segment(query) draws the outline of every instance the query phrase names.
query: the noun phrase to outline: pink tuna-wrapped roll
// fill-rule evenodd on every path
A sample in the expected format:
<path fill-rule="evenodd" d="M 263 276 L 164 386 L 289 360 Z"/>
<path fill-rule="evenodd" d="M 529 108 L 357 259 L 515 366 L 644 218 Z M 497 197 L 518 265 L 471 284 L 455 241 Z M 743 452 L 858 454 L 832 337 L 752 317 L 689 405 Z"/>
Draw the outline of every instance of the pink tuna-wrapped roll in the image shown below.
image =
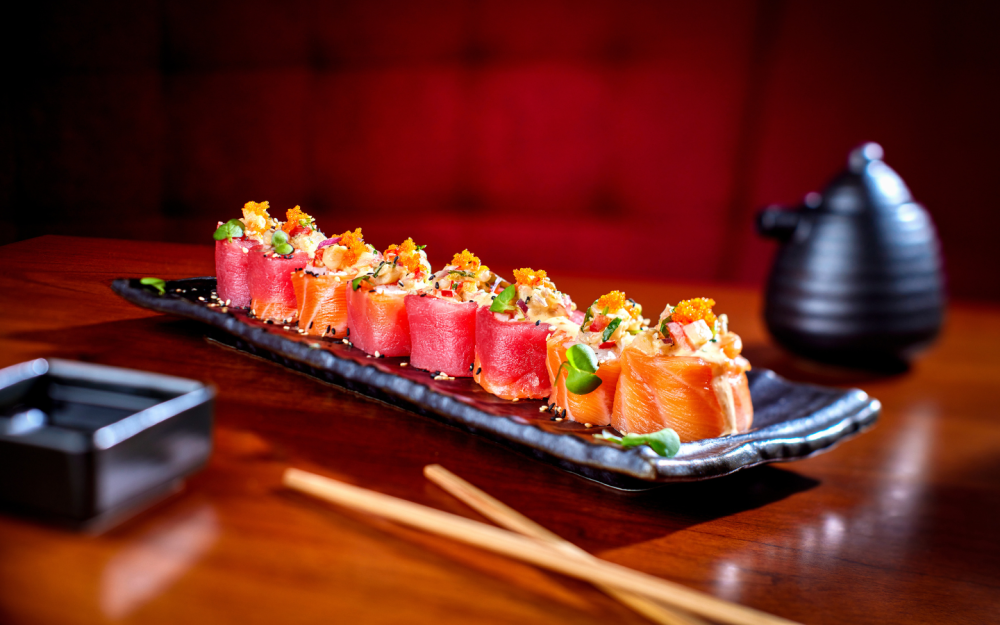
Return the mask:
<path fill-rule="evenodd" d="M 546 337 L 549 333 L 548 324 L 542 322 L 501 320 L 485 306 L 476 312 L 476 332 L 474 378 L 486 391 L 504 399 L 545 398 L 552 392 L 546 365 L 547 348 Z"/>
<path fill-rule="evenodd" d="M 251 300 L 251 310 L 256 317 L 263 320 L 284 321 L 295 321 L 298 316 L 296 299 L 291 277 L 292 272 L 304 268 L 309 261 L 308 253 L 297 250 L 292 255 L 274 256 L 271 248 L 262 246 L 249 251 L 248 281 Z"/>
<path fill-rule="evenodd" d="M 410 294 L 405 297 L 405 304 L 409 322 L 411 345 L 410 361 L 413 367 L 429 371 L 439 371 L 451 377 L 472 377 L 471 366 L 475 359 L 476 319 L 477 305 L 473 302 L 463 302 L 450 298 Z"/>
<path fill-rule="evenodd" d="M 250 306 L 251 299 L 248 281 L 249 250 L 258 245 L 257 242 L 246 237 L 240 237 L 229 240 L 225 239 L 216 241 L 215 250 L 215 256 L 217 287 L 216 292 L 219 299 L 231 306 L 246 308 Z"/>

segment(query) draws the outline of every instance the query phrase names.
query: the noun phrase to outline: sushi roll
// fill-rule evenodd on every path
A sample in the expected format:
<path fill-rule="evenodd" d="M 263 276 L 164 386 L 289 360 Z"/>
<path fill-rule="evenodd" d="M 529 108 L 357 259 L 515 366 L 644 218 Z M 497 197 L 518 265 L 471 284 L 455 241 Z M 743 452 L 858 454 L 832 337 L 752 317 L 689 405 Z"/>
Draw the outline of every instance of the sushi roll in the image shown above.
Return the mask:
<path fill-rule="evenodd" d="M 547 356 L 546 340 L 555 332 L 573 333 L 579 330 L 579 323 L 572 320 L 578 311 L 569 296 L 559 292 L 544 271 L 522 268 L 514 271 L 515 283 L 496 296 L 490 307 L 480 307 L 476 314 L 476 337 L 474 371 L 474 380 L 490 393 L 505 399 L 547 398 L 552 391 L 546 364 Z"/>
<path fill-rule="evenodd" d="M 642 317 L 642 307 L 619 291 L 612 291 L 596 300 L 587 310 L 582 325 L 577 332 L 569 333 L 558 331 L 550 337 L 547 344 L 547 368 L 552 389 L 548 399 L 561 416 L 570 420 L 593 425 L 607 425 L 611 423 L 615 394 L 621 367 L 619 358 L 622 351 L 649 322 Z M 574 366 L 566 351 L 575 347 L 589 357 L 589 370 L 572 376 Z M 592 381 L 587 386 L 587 378 Z"/>
<path fill-rule="evenodd" d="M 347 335 L 347 290 L 351 281 L 360 274 L 370 271 L 383 257 L 374 247 L 364 242 L 361 229 L 353 230 L 321 242 L 317 248 L 313 258 L 303 269 L 292 273 L 291 278 L 298 310 L 298 323 L 301 332 L 308 335 L 344 339 Z"/>
<path fill-rule="evenodd" d="M 313 218 L 296 206 L 286 212 L 287 220 L 278 228 L 264 232 L 262 244 L 249 251 L 248 281 L 251 299 L 251 313 L 261 320 L 285 323 L 293 322 L 299 317 L 291 275 L 294 271 L 304 268 L 313 256 L 318 246 L 326 237 L 316 227 Z"/>
<path fill-rule="evenodd" d="M 215 256 L 217 287 L 216 291 L 219 299 L 231 307 L 249 308 L 251 301 L 248 279 L 249 255 L 250 250 L 263 243 L 264 234 L 277 226 L 277 222 L 268 215 L 269 203 L 265 202 L 259 203 L 251 201 L 246 203 L 242 209 L 243 217 L 219 223 L 213 237 L 215 241 Z"/>
<path fill-rule="evenodd" d="M 611 425 L 622 433 L 647 434 L 671 427 L 683 442 L 736 434 L 750 429 L 754 415 L 745 372 L 751 369 L 748 361 L 740 355 L 742 344 L 740 337 L 729 330 L 727 316 L 713 314 L 714 299 L 696 298 L 665 307 L 656 326 L 640 332 L 620 354 L 621 371 L 614 400 Z"/>
<path fill-rule="evenodd" d="M 398 245 L 392 245 L 386 249 L 381 260 L 374 269 L 353 279 L 347 292 L 348 330 L 350 343 L 370 355 L 396 357 L 409 355 L 411 350 L 410 332 L 405 303 L 406 294 L 423 291 L 428 285 L 431 269 L 422 246 L 415 245 L 411 238 Z"/>
<path fill-rule="evenodd" d="M 476 312 L 482 306 L 489 306 L 492 302 L 491 295 L 510 285 L 499 278 L 471 252 L 465 250 L 454 255 L 452 262 L 433 276 L 428 287 L 421 292 L 406 295 L 404 299 L 409 324 L 411 344 L 410 362 L 415 368 L 439 372 L 452 377 L 471 377 L 474 359 Z"/>

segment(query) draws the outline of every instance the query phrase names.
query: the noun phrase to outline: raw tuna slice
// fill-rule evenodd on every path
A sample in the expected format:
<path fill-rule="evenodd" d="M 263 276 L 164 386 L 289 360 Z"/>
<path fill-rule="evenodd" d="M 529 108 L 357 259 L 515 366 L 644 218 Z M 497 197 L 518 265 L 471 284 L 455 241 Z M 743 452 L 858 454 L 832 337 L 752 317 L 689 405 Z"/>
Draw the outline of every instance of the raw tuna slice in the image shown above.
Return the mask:
<path fill-rule="evenodd" d="M 485 390 L 503 399 L 544 398 L 549 396 L 551 389 L 546 364 L 546 337 L 550 332 L 547 324 L 528 321 L 509 321 L 500 319 L 485 306 L 476 312 L 476 336 L 474 378 Z"/>
<path fill-rule="evenodd" d="M 745 373 L 725 369 L 694 356 L 651 356 L 639 350 L 627 349 L 621 353 L 621 372 L 615 397 L 611 425 L 621 432 L 648 434 L 668 427 L 676 431 L 682 443 L 748 431 L 752 423 L 753 409 Z M 724 404 L 732 398 L 733 414 L 728 416 Z"/>
<path fill-rule="evenodd" d="M 352 344 L 369 354 L 392 357 L 409 356 L 411 349 L 409 325 L 404 300 L 406 293 L 378 293 L 374 290 L 354 289 L 348 288 L 347 292 L 348 328 L 348 337 Z"/>
<path fill-rule="evenodd" d="M 248 281 L 249 250 L 258 245 L 257 241 L 244 237 L 230 239 L 224 239 L 216 242 L 215 249 L 215 256 L 217 287 L 217 295 L 221 301 L 230 301 L 228 305 L 237 307 L 246 308 L 250 306 L 251 299 Z"/>
<path fill-rule="evenodd" d="M 554 379 L 566 357 L 567 345 L 551 339 L 548 343 L 547 367 L 552 388 L 549 401 L 566 412 L 565 416 L 571 420 L 594 425 L 610 425 L 617 385 L 622 366 L 617 358 L 599 364 L 597 374 L 603 382 L 595 391 L 582 395 L 571 393 L 566 388 L 567 372 L 565 368 L 559 375 L 559 380 Z"/>
<path fill-rule="evenodd" d="M 295 294 L 291 279 L 292 272 L 303 268 L 310 261 L 306 252 L 296 251 L 291 255 L 275 257 L 271 248 L 262 246 L 249 252 L 248 280 L 251 299 L 251 310 L 258 319 L 287 322 L 296 320 L 298 316 Z"/>
<path fill-rule="evenodd" d="M 292 272 L 291 278 L 298 308 L 299 328 L 309 335 L 343 338 L 347 335 L 347 310 L 346 291 L 351 281 L 342 276 L 310 274 L 306 271 Z"/>
<path fill-rule="evenodd" d="M 472 377 L 471 367 L 475 357 L 476 319 L 477 305 L 473 302 L 461 302 L 450 298 L 409 294 L 404 298 L 410 331 L 411 347 L 410 361 L 412 366 L 429 371 L 439 371 L 453 377 Z"/>

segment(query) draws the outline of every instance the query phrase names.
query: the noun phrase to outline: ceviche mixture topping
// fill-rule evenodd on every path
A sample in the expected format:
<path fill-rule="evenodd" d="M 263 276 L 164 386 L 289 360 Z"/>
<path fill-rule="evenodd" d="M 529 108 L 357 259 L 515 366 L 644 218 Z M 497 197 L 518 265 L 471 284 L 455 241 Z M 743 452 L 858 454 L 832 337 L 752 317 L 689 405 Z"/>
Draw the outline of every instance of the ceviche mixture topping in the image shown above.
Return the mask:
<path fill-rule="evenodd" d="M 431 268 L 426 256 L 423 245 L 419 246 L 414 243 L 411 237 L 398 245 L 390 245 L 385 251 L 373 270 L 361 275 L 352 282 L 352 289 L 373 289 L 377 292 L 409 292 L 426 288 L 428 279 L 431 274 Z"/>
<path fill-rule="evenodd" d="M 492 302 L 491 295 L 510 284 L 498 277 L 472 253 L 467 249 L 454 255 L 450 263 L 434 275 L 427 290 L 428 294 L 455 299 L 460 302 L 475 301 L 481 305 L 488 305 Z"/>
<path fill-rule="evenodd" d="M 268 211 L 269 206 L 268 202 L 257 203 L 252 201 L 246 203 L 243 208 L 243 218 L 235 218 L 223 223 L 219 221 L 217 229 L 213 235 L 214 239 L 220 241 L 224 239 L 230 241 L 234 238 L 241 238 L 245 237 L 258 243 L 263 242 L 264 233 L 277 227 L 277 222 L 269 216 Z"/>
<path fill-rule="evenodd" d="M 743 371 L 750 370 L 749 362 L 741 356 L 742 342 L 739 335 L 728 330 L 728 317 L 724 314 L 716 315 L 713 311 L 716 302 L 709 298 L 695 298 L 679 302 L 676 306 L 667 305 L 661 314 L 657 325 L 639 333 L 630 345 L 650 355 L 696 356 L 713 363 L 728 365 Z"/>
<path fill-rule="evenodd" d="M 319 244 L 326 239 L 325 235 L 316 228 L 314 219 L 302 211 L 299 206 L 286 210 L 286 221 L 280 225 L 280 229 L 263 233 L 263 244 L 272 246 L 276 255 L 285 255 L 292 254 L 297 250 L 307 253 L 312 259 Z"/>
<path fill-rule="evenodd" d="M 649 320 L 642 317 L 642 307 L 623 293 L 616 290 L 600 297 L 588 308 L 581 324 L 577 340 L 596 350 L 599 362 L 620 354 L 621 350 L 631 343 L 635 336 L 649 325 Z"/>
<path fill-rule="evenodd" d="M 364 242 L 361 227 L 353 231 L 349 230 L 341 234 L 320 242 L 315 251 L 313 260 L 305 269 L 307 273 L 318 275 L 332 274 L 342 278 L 349 279 L 372 269 L 382 259 L 382 255 L 372 246 Z"/>
<path fill-rule="evenodd" d="M 576 307 L 569 296 L 559 291 L 548 277 L 544 270 L 534 270 L 530 268 L 514 269 L 515 283 L 509 286 L 493 300 L 490 310 L 495 313 L 507 313 L 514 320 L 524 320 L 561 325 L 555 320 L 565 320 L 566 324 L 573 325 L 571 319 Z"/>

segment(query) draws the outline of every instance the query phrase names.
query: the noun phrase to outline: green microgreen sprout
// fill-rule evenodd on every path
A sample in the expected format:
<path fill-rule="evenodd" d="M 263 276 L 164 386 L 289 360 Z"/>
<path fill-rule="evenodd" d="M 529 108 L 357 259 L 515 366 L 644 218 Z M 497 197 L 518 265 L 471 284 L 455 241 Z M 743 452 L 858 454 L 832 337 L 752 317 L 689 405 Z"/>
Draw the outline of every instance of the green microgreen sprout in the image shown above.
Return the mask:
<path fill-rule="evenodd" d="M 681 444 L 677 433 L 668 427 L 659 431 L 648 434 L 626 434 L 620 437 L 612 434 L 605 430 L 593 436 L 594 438 L 614 442 L 625 448 L 633 447 L 646 444 L 658 455 L 666 457 L 672 457 L 678 453 Z"/>
<path fill-rule="evenodd" d="M 516 309 L 517 287 L 514 283 L 506 288 L 503 292 L 494 299 L 489 309 L 492 313 L 502 313 L 509 312 Z"/>
<path fill-rule="evenodd" d="M 140 279 L 140 284 L 153 287 L 160 295 L 165 295 L 165 281 L 162 279 L 154 277 L 145 277 Z"/>
<path fill-rule="evenodd" d="M 604 330 L 602 334 L 602 342 L 607 342 L 621 323 L 621 318 L 614 318 Z"/>
<path fill-rule="evenodd" d="M 213 238 L 218 241 L 225 239 L 229 240 L 231 243 L 233 237 L 241 237 L 244 233 L 244 225 L 242 221 L 234 218 L 220 225 L 214 233 Z"/>
<path fill-rule="evenodd" d="M 584 344 L 576 344 L 567 349 L 566 355 L 567 359 L 560 366 L 555 377 L 558 381 L 564 367 L 568 370 L 566 382 L 566 387 L 572 394 L 584 395 L 596 390 L 603 382 L 600 377 L 596 375 L 598 364 L 595 352 L 588 346 Z"/>

